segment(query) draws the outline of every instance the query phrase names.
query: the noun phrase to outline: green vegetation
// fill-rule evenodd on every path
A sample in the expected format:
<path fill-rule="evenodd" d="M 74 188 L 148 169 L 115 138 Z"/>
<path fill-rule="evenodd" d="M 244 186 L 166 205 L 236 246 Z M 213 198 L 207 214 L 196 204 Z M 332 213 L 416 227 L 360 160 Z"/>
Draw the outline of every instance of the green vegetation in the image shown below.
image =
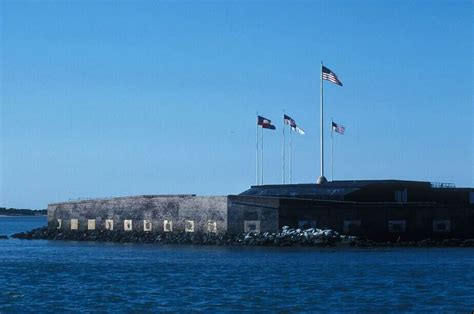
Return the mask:
<path fill-rule="evenodd" d="M 4 215 L 7 216 L 37 216 L 44 215 L 48 214 L 46 209 L 41 210 L 21 209 L 10 208 L 0 207 L 0 216 Z"/>

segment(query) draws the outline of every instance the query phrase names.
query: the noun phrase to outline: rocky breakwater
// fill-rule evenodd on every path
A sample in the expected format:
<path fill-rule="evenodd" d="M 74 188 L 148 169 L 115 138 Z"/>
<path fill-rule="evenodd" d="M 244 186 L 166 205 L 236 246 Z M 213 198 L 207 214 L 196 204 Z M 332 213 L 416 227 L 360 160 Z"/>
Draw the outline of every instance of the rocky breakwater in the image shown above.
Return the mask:
<path fill-rule="evenodd" d="M 76 231 L 50 230 L 45 227 L 34 229 L 28 232 L 24 232 L 12 235 L 12 238 L 33 240 L 34 239 L 59 240 L 86 241 L 148 243 L 174 244 L 213 245 L 246 246 L 325 246 L 348 245 L 353 245 L 357 242 L 357 237 L 347 236 L 343 236 L 332 230 L 310 229 L 291 229 L 286 226 L 276 233 L 252 233 L 230 234 L 196 233 L 167 233 L 124 231 L 108 231 L 104 230 L 84 231 Z"/>
<path fill-rule="evenodd" d="M 444 239 L 440 240 L 426 239 L 418 241 L 377 242 L 353 236 L 341 235 L 333 230 L 309 229 L 294 229 L 284 226 L 279 232 L 273 233 L 266 232 L 262 233 L 219 234 L 207 233 L 168 233 L 125 231 L 111 231 L 105 230 L 83 231 L 50 230 L 44 227 L 12 235 L 11 238 L 32 240 L 36 239 L 53 240 L 86 241 L 133 243 L 183 244 L 202 245 L 251 246 L 309 246 L 322 247 L 327 246 L 336 247 L 344 247 L 348 246 L 365 248 L 370 247 L 474 247 L 474 239 Z"/>

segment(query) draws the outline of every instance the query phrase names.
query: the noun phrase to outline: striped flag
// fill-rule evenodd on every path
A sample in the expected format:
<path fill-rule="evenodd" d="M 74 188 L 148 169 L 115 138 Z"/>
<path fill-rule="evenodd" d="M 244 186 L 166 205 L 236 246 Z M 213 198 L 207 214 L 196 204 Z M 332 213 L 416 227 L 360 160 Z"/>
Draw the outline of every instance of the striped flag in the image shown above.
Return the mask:
<path fill-rule="evenodd" d="M 287 124 L 291 126 L 292 127 L 296 127 L 296 123 L 295 120 L 288 116 L 289 115 L 284 114 L 284 124 Z"/>
<path fill-rule="evenodd" d="M 345 129 L 345 127 L 334 122 L 332 122 L 332 130 L 340 134 L 344 135 Z"/>
<path fill-rule="evenodd" d="M 288 116 L 289 115 L 284 114 L 284 124 L 286 124 L 290 125 L 291 129 L 296 132 L 302 135 L 306 134 L 305 133 L 305 131 L 297 126 L 295 120 Z"/>
<path fill-rule="evenodd" d="M 261 116 L 258 116 L 257 125 L 259 125 L 263 128 L 274 130 L 277 128 L 275 126 L 271 124 L 271 120 L 268 119 Z"/>
<path fill-rule="evenodd" d="M 342 82 L 338 79 L 337 75 L 328 68 L 323 65 L 322 66 L 322 78 L 323 80 L 327 80 L 331 82 L 340 86 L 343 86 Z"/>

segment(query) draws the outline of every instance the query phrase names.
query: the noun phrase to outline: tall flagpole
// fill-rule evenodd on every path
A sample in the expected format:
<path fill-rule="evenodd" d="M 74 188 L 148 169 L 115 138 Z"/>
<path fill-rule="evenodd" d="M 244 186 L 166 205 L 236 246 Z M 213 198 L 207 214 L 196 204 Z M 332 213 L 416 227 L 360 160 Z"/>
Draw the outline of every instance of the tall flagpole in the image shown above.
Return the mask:
<path fill-rule="evenodd" d="M 326 181 L 324 177 L 324 145 L 323 141 L 324 137 L 324 133 L 323 106 L 323 78 L 322 73 L 323 63 L 321 60 L 321 73 L 320 77 L 321 81 L 320 86 L 320 178 L 317 180 L 322 184 L 325 180 Z"/>
<path fill-rule="evenodd" d="M 256 133 L 256 185 L 259 185 L 259 164 L 258 147 L 259 149 L 258 142 L 258 131 L 259 127 L 258 122 L 258 113 L 257 111 L 257 116 Z"/>
<path fill-rule="evenodd" d="M 263 178 L 264 178 L 263 173 L 264 173 L 263 168 L 263 146 L 264 148 L 263 143 L 263 136 L 264 130 L 262 126 L 261 135 L 261 170 L 260 168 L 261 172 L 261 184 L 262 186 L 264 181 Z"/>
<path fill-rule="evenodd" d="M 333 164 L 333 120 L 331 117 L 331 181 L 334 181 L 334 177 Z"/>
<path fill-rule="evenodd" d="M 282 184 L 285 184 L 285 147 L 285 122 L 283 119 L 282 135 L 283 133 L 282 148 Z M 285 110 L 283 110 L 284 116 L 285 114 Z"/>

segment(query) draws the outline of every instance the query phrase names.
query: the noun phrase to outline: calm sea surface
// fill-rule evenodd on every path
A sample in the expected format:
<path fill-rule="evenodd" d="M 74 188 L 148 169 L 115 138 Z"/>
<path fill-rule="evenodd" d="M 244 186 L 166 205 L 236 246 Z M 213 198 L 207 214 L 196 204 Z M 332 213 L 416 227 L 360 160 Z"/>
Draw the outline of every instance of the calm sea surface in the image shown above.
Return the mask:
<path fill-rule="evenodd" d="M 176 311 L 201 310 L 310 312 L 319 311 L 367 311 L 371 312 L 390 311 L 451 311 L 468 313 L 474 310 L 474 249 L 465 248 L 437 249 L 325 249 L 239 248 L 121 244 L 15 240 L 0 240 L 0 313 L 16 312 L 91 311 Z M 0 218 L 0 233 L 9 235 L 46 224 L 46 217 Z"/>

